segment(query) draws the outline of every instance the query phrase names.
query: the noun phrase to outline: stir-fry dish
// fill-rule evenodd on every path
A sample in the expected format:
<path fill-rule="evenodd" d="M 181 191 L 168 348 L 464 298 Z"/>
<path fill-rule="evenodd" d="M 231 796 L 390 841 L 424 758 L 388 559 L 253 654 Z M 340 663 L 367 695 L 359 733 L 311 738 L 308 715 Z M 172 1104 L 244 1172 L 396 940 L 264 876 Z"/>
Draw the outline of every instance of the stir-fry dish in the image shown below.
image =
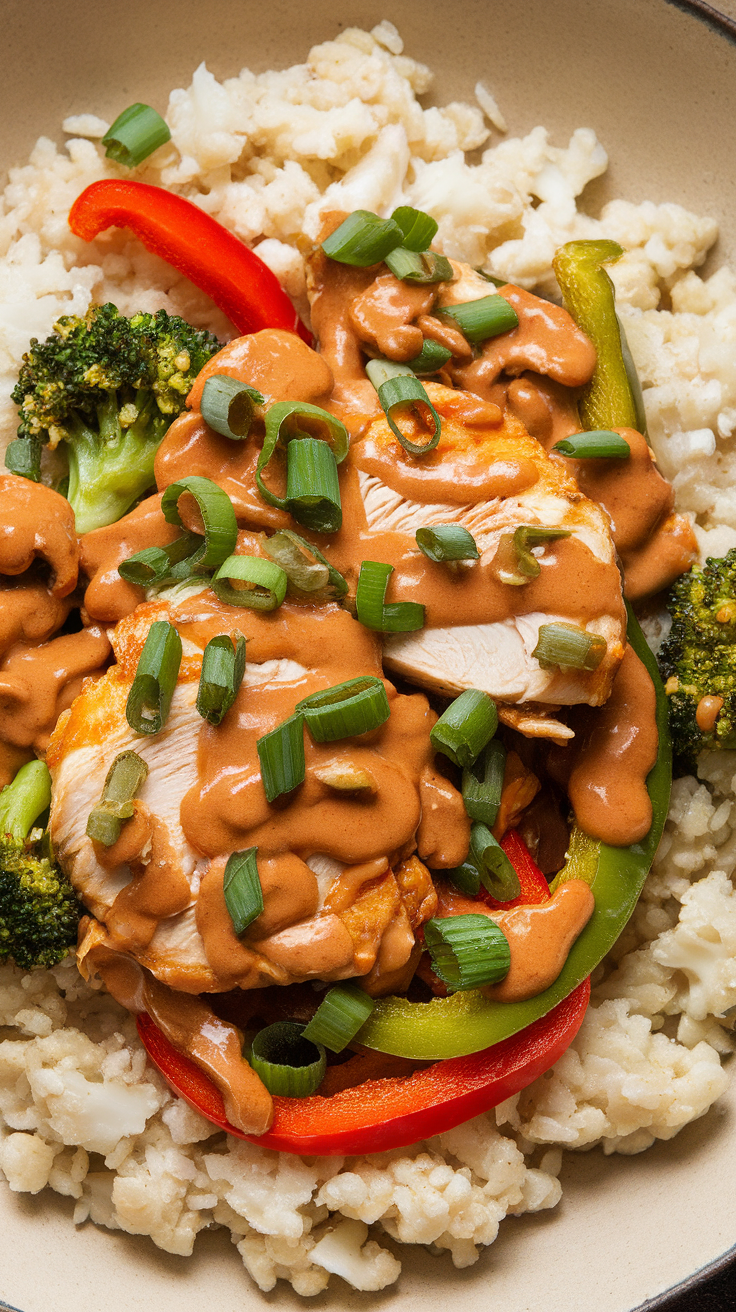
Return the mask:
<path fill-rule="evenodd" d="M 57 967 L 72 952 L 82 977 L 131 1013 L 149 1061 L 206 1126 L 265 1148 L 319 1159 L 394 1151 L 447 1132 L 520 1095 L 564 1055 L 584 1022 L 594 975 L 633 915 L 666 823 L 672 777 L 671 728 L 678 773 L 696 769 L 700 752 L 735 746 L 732 624 L 736 621 L 736 551 L 699 567 L 697 539 L 648 443 L 642 395 L 610 277 L 624 249 L 602 236 L 563 242 L 554 253 L 555 300 L 445 254 L 432 214 L 406 203 L 384 213 L 324 207 L 314 238 L 303 237 L 309 325 L 262 260 L 214 218 L 175 192 L 123 175 L 93 182 L 74 200 L 67 224 L 84 244 L 122 228 L 210 297 L 234 327 L 228 341 L 169 312 L 93 301 L 83 314 L 62 314 L 46 337 L 31 339 L 12 389 L 18 424 L 0 476 L 0 957 L 26 972 Z M 131 170 L 169 139 L 167 126 L 151 108 L 128 109 L 105 136 L 109 157 Z M 641 630 L 669 594 L 670 628 L 656 662 Z"/>

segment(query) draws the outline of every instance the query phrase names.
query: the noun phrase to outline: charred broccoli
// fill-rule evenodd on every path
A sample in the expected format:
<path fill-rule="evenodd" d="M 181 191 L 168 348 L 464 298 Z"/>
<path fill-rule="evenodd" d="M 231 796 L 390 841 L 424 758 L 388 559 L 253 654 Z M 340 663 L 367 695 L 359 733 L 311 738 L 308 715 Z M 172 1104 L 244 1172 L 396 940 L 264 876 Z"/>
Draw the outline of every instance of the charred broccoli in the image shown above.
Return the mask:
<path fill-rule="evenodd" d="M 90 308 L 85 317 L 65 316 L 59 319 L 51 336 L 43 342 L 33 339 L 11 396 L 21 410 L 18 438 L 9 446 L 5 464 L 14 472 L 39 481 L 41 445 L 66 443 L 69 466 L 68 498 L 75 512 L 77 530 L 80 534 L 118 520 L 153 483 L 154 455 L 168 427 L 184 407 L 186 397 L 202 367 L 221 346 L 214 336 L 160 310 L 156 314 L 138 313 L 128 320 L 111 304 Z"/>
<path fill-rule="evenodd" d="M 670 591 L 668 606 L 672 619 L 671 631 L 660 649 L 659 660 L 668 700 L 675 758 L 682 769 L 694 771 L 696 755 L 705 748 L 736 748 L 736 548 L 722 558 L 709 558 L 704 567 L 695 567 L 677 580 Z"/>
<path fill-rule="evenodd" d="M 11 783 L 0 792 L 0 962 L 11 957 L 22 970 L 56 965 L 76 943 L 78 922 L 81 910 L 70 884 L 49 855 L 47 836 L 41 828 L 31 828 L 50 804 L 50 777 L 46 764 L 34 760 L 22 767 Z"/>

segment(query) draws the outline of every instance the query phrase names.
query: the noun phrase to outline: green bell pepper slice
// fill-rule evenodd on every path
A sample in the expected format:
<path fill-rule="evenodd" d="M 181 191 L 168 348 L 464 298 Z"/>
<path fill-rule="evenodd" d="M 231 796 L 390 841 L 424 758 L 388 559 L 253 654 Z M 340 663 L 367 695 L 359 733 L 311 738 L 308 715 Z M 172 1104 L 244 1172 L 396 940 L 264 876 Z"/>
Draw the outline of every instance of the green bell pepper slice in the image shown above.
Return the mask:
<path fill-rule="evenodd" d="M 579 400 L 580 419 L 586 432 L 625 426 L 645 432 L 641 389 L 622 326 L 616 314 L 614 287 L 603 265 L 617 261 L 624 253 L 622 247 L 612 240 L 571 241 L 558 249 L 553 260 L 553 266 L 566 308 L 597 349 L 597 364 L 591 380 L 582 390 Z"/>
<path fill-rule="evenodd" d="M 551 987 L 531 999 L 513 1004 L 490 1001 L 479 991 L 460 992 L 425 1003 L 414 1003 L 399 995 L 377 1000 L 373 1013 L 356 1037 L 361 1044 L 391 1054 L 422 1060 L 437 1060 L 463 1056 L 491 1046 L 525 1028 L 556 1006 L 595 969 L 620 935 L 634 910 L 661 836 L 668 810 L 671 779 L 671 751 L 666 698 L 654 659 L 633 613 L 629 611 L 628 640 L 649 671 L 656 690 L 656 712 L 659 741 L 658 757 L 646 780 L 652 803 L 654 820 L 646 838 L 626 848 L 611 847 L 574 829 L 568 859 L 552 888 L 570 878 L 582 879 L 591 886 L 596 902 L 594 914 L 572 947 L 562 971 Z"/>

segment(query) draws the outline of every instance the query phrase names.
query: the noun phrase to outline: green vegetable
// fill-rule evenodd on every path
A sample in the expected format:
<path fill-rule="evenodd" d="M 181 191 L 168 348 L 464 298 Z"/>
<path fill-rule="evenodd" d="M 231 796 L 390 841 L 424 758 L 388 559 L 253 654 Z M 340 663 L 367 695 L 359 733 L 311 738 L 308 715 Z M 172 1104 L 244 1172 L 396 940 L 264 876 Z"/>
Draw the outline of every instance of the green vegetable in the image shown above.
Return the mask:
<path fill-rule="evenodd" d="M 425 556 L 436 562 L 478 559 L 479 553 L 474 538 L 466 529 L 459 525 L 450 524 L 419 528 L 415 534 L 416 543 Z"/>
<path fill-rule="evenodd" d="M 366 363 L 366 373 L 377 391 L 379 400 L 390 427 L 403 448 L 410 454 L 416 456 L 425 455 L 437 446 L 441 431 L 441 420 L 431 403 L 423 385 L 407 366 L 380 359 L 373 359 Z M 427 426 L 432 422 L 433 430 L 425 443 L 415 443 L 400 430 L 395 418 L 395 411 L 405 414 L 409 410 L 416 411 Z"/>
<path fill-rule="evenodd" d="M 581 422 L 587 431 L 606 430 L 623 427 L 636 428 L 638 416 L 624 357 L 620 330 L 615 308 L 614 288 L 604 266 L 617 261 L 624 251 L 616 242 L 609 240 L 571 241 L 557 250 L 553 262 L 553 267 L 562 293 L 565 306 L 596 347 L 597 361 L 591 381 L 583 387 L 579 400 Z"/>
<path fill-rule="evenodd" d="M 541 664 L 553 665 L 565 668 L 574 668 L 592 671 L 598 668 L 606 653 L 607 647 L 606 640 L 600 635 L 588 632 L 577 626 L 560 622 L 541 625 L 539 629 L 538 642 L 532 654 Z"/>
<path fill-rule="evenodd" d="M 470 990 L 498 982 L 508 974 L 510 963 L 510 950 L 508 940 L 495 922 L 483 915 L 469 914 L 428 921 L 425 925 L 425 941 L 431 957 L 434 971 L 452 992 Z"/>
<path fill-rule="evenodd" d="M 389 718 L 390 710 L 385 687 L 381 680 L 372 676 L 361 676 L 313 694 L 297 703 L 296 710 L 302 714 L 314 742 L 330 742 L 366 733 L 380 726 Z"/>
<path fill-rule="evenodd" d="M 346 983 L 332 988 L 327 992 L 316 1012 L 303 1031 L 303 1037 L 316 1044 L 320 1044 L 334 1052 L 341 1052 L 359 1031 L 374 1008 L 374 1000 L 356 984 Z"/>
<path fill-rule="evenodd" d="M 404 237 L 401 227 L 392 219 L 383 220 L 370 211 L 356 210 L 350 214 L 334 232 L 322 242 L 322 250 L 332 260 L 358 267 L 368 267 L 384 260 L 385 256 L 402 243 Z"/>
<path fill-rule="evenodd" d="M 571 537 L 570 531 L 534 525 L 520 525 L 513 531 L 501 535 L 493 563 L 495 571 L 500 581 L 508 585 L 517 586 L 525 585 L 530 579 L 538 577 L 542 568 L 533 553 L 533 547 L 542 545 L 549 541 Z"/>
<path fill-rule="evenodd" d="M 223 880 L 223 890 L 227 909 L 232 921 L 234 930 L 237 935 L 242 934 L 248 927 L 264 910 L 263 894 L 257 867 L 257 846 L 245 850 L 231 853 L 226 865 Z"/>
<path fill-rule="evenodd" d="M 439 313 L 452 319 L 469 342 L 478 343 L 518 327 L 519 321 L 514 309 L 504 297 L 495 294 L 469 302 L 439 307 Z"/>
<path fill-rule="evenodd" d="M 314 1093 L 323 1079 L 326 1067 L 326 1054 L 323 1046 L 309 1041 L 304 1036 L 305 1025 L 284 1021 L 275 1023 L 260 1031 L 254 1038 L 250 1054 L 250 1063 L 270 1093 L 276 1096 L 289 1097 L 306 1097 Z"/>
<path fill-rule="evenodd" d="M 502 742 L 494 737 L 488 743 L 484 750 L 472 765 L 463 769 L 462 778 L 462 795 L 466 811 L 470 818 L 491 828 L 495 822 L 500 804 L 505 770 L 506 750 Z"/>
<path fill-rule="evenodd" d="M 519 896 L 521 891 L 520 881 L 508 856 L 485 824 L 475 820 L 471 826 L 470 845 L 468 860 L 479 872 L 480 881 L 490 894 L 499 902 L 508 902 Z"/>
<path fill-rule="evenodd" d="M 398 247 L 386 256 L 385 262 L 390 271 L 399 279 L 415 285 L 427 285 L 450 280 L 452 276 L 452 268 L 449 261 L 443 256 L 427 249 L 419 253 L 409 250 L 404 247 Z"/>
<path fill-rule="evenodd" d="M 47 832 L 33 826 L 48 808 L 51 794 L 49 770 L 41 761 L 32 761 L 21 767 L 12 782 L 0 792 L 0 962 L 12 958 L 20 969 L 49 968 L 60 962 L 76 944 L 78 922 L 81 911 L 72 887 L 50 854 Z"/>
<path fill-rule="evenodd" d="M 140 164 L 158 148 L 170 140 L 171 133 L 164 119 L 151 107 L 142 103 L 134 103 L 125 109 L 115 120 L 102 139 L 102 144 L 106 146 L 106 156 L 129 168 L 133 168 Z"/>
<path fill-rule="evenodd" d="M 438 224 L 431 216 L 424 212 L 408 206 L 402 206 L 393 211 L 390 219 L 400 228 L 402 235 L 402 246 L 407 250 L 413 252 L 423 252 L 428 248 L 438 231 Z"/>
<path fill-rule="evenodd" d="M 149 629 L 126 705 L 126 717 L 131 728 L 137 733 L 149 736 L 157 734 L 165 726 L 176 686 L 182 655 L 182 643 L 177 629 L 166 621 L 154 621 Z"/>
<path fill-rule="evenodd" d="M 305 402 L 280 402 L 270 407 L 266 416 L 264 442 L 257 461 L 256 482 L 262 497 L 269 504 L 288 511 L 299 523 L 316 532 L 334 533 L 341 527 L 342 515 L 338 478 L 336 466 L 344 460 L 349 448 L 349 435 L 344 425 L 327 411 Z M 262 475 L 278 444 L 287 447 L 287 485 L 285 498 L 279 497 L 264 484 Z"/>
<path fill-rule="evenodd" d="M 184 409 L 186 397 L 200 369 L 221 346 L 215 337 L 159 310 L 156 314 L 140 313 L 129 319 L 119 314 L 114 304 L 91 308 L 85 317 L 63 316 L 44 343 L 33 338 L 11 396 L 20 408 L 18 439 L 24 446 L 11 452 L 12 469 L 38 479 L 40 445 L 63 443 L 69 462 L 68 498 L 74 509 L 77 531 L 81 534 L 118 520 L 154 484 L 153 469 L 155 454 L 171 422 Z"/>
<path fill-rule="evenodd" d="M 422 1060 L 444 1059 L 482 1050 L 521 1030 L 553 1008 L 594 970 L 623 930 L 635 906 L 659 842 L 667 814 L 671 782 L 671 756 L 666 699 L 655 661 L 630 610 L 628 639 L 653 678 L 657 695 L 658 759 L 646 781 L 653 807 L 653 824 L 646 838 L 627 848 L 612 848 L 576 831 L 569 860 L 556 879 L 582 878 L 592 887 L 596 904 L 595 913 L 572 947 L 560 976 L 550 988 L 528 1001 L 502 1004 L 490 1002 L 474 989 L 427 1003 L 413 1003 L 402 997 L 380 999 L 361 1032 L 361 1044 L 383 1051 Z"/>
<path fill-rule="evenodd" d="M 242 634 L 217 635 L 208 642 L 204 650 L 196 705 L 198 713 L 213 726 L 219 725 L 234 702 L 244 677 L 246 658 L 246 642 Z"/>
<path fill-rule="evenodd" d="M 264 790 L 269 803 L 273 802 L 277 797 L 291 792 L 305 780 L 304 721 L 302 714 L 294 714 L 256 742 Z"/>
<path fill-rule="evenodd" d="M 695 773 L 697 753 L 706 748 L 736 749 L 736 549 L 731 549 L 724 558 L 708 558 L 704 566 L 696 566 L 676 580 L 670 591 L 667 604 L 672 620 L 672 627 L 660 650 L 659 659 L 662 676 L 666 681 L 674 753 L 679 769 Z M 721 698 L 723 702 L 712 729 L 701 731 L 696 718 L 698 704 L 704 696 Z"/>
<path fill-rule="evenodd" d="M 452 357 L 452 352 L 447 348 L 429 338 L 425 338 L 420 353 L 405 363 L 405 367 L 415 374 L 430 374 L 439 371 Z"/>
<path fill-rule="evenodd" d="M 610 458 L 625 459 L 630 457 L 630 446 L 619 434 L 604 429 L 591 432 L 577 433 L 554 444 L 551 450 L 566 457 L 583 458 Z"/>
<path fill-rule="evenodd" d="M 313 593 L 326 590 L 337 598 L 347 594 L 348 584 L 344 577 L 326 558 L 319 549 L 291 530 L 285 529 L 272 535 L 263 545 L 263 550 L 286 574 L 290 584 L 299 591 Z"/>
<path fill-rule="evenodd" d="M 200 406 L 202 416 L 209 427 L 221 435 L 236 440 L 244 440 L 249 433 L 256 409 L 265 403 L 265 398 L 260 392 L 229 375 L 217 374 L 209 376 L 204 385 Z"/>
<path fill-rule="evenodd" d="M 234 555 L 225 560 L 211 581 L 211 586 L 220 600 L 229 605 L 264 611 L 274 610 L 283 603 L 288 582 L 286 573 L 272 561 L 259 557 Z M 239 588 L 232 587 L 234 581 L 246 585 Z"/>
<path fill-rule="evenodd" d="M 498 718 L 495 704 L 488 694 L 478 689 L 467 689 L 449 705 L 430 732 L 430 739 L 435 749 L 445 755 L 455 764 L 463 768 L 471 766 L 477 757 L 495 733 L 498 725 Z"/>
<path fill-rule="evenodd" d="M 421 629 L 424 624 L 424 606 L 414 602 L 386 603 L 385 598 L 389 579 L 394 567 L 382 562 L 362 561 L 356 591 L 356 611 L 359 622 L 369 629 L 384 632 L 406 632 Z"/>
<path fill-rule="evenodd" d="M 90 813 L 86 828 L 87 836 L 105 846 L 112 846 L 120 836 L 124 822 L 134 815 L 133 798 L 148 776 L 148 765 L 138 754 L 131 750 L 126 750 L 115 757 L 106 777 L 100 802 Z"/>

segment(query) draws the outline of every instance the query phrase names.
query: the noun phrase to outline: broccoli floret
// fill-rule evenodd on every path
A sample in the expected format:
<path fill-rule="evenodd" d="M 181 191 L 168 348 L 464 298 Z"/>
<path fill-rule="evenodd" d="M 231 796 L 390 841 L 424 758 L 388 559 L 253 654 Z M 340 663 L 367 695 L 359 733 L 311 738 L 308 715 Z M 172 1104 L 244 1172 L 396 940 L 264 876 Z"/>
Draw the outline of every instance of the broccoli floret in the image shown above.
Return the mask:
<path fill-rule="evenodd" d="M 76 943 L 78 923 L 81 909 L 69 882 L 50 856 L 47 836 L 41 828 L 31 828 L 50 804 L 50 777 L 47 767 L 41 761 L 32 761 L 21 768 L 11 784 L 0 791 L 0 961 L 5 962 L 10 956 L 22 970 L 53 966 L 63 959 Z"/>
<path fill-rule="evenodd" d="M 709 558 L 704 567 L 696 567 L 679 578 L 671 588 L 667 604 L 672 618 L 672 628 L 660 651 L 659 659 L 668 699 L 675 757 L 679 767 L 689 772 L 694 772 L 697 754 L 705 748 L 736 749 L 736 548 L 722 558 Z M 701 709 L 701 729 L 697 717 L 698 707 L 704 697 L 720 698 L 723 704 L 705 703 Z"/>
<path fill-rule="evenodd" d="M 84 318 L 66 315 L 55 324 L 53 334 L 42 343 L 33 338 L 11 397 L 20 408 L 19 440 L 12 444 L 7 462 L 16 473 L 39 479 L 41 445 L 66 443 L 69 465 L 68 498 L 75 512 L 77 532 L 81 534 L 118 520 L 153 483 L 154 455 L 168 427 L 184 407 L 186 397 L 202 367 L 221 346 L 216 337 L 160 310 L 156 314 L 138 313 L 128 320 L 111 304 L 91 308 Z"/>

